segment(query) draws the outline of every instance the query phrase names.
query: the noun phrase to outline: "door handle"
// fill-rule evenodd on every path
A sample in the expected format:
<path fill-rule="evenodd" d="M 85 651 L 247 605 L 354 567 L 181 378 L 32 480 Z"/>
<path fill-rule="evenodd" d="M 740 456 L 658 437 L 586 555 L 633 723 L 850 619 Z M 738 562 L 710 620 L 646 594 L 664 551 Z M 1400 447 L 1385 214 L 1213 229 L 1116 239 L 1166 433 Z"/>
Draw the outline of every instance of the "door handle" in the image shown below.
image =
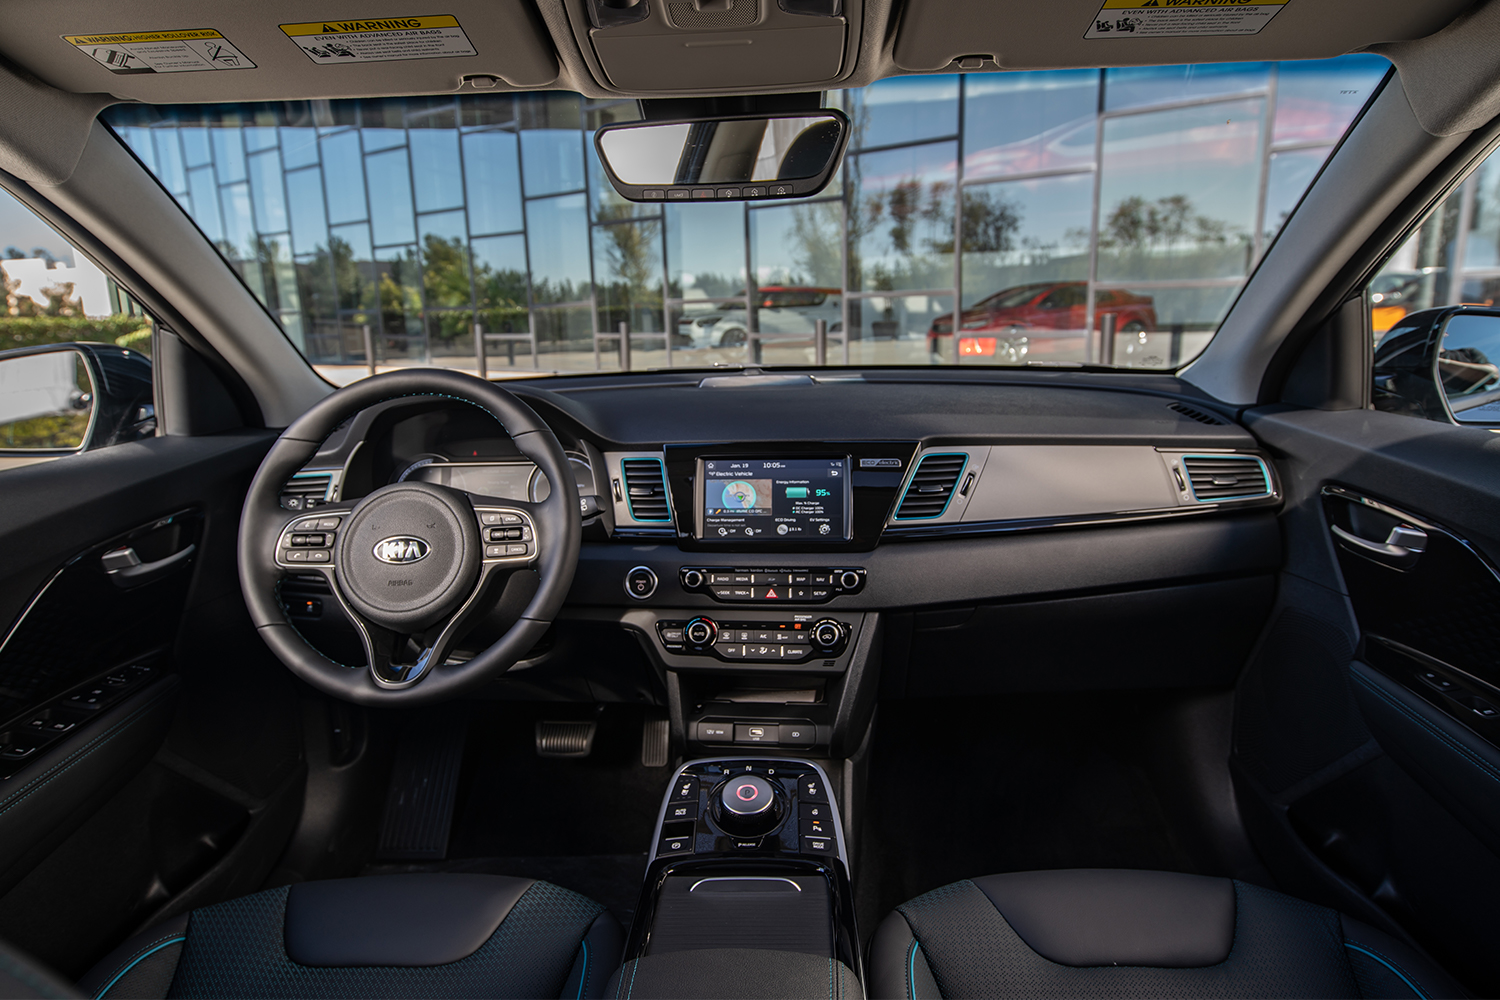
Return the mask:
<path fill-rule="evenodd" d="M 1358 536 L 1335 525 L 1330 525 L 1331 530 L 1342 547 L 1349 551 L 1394 569 L 1404 571 L 1414 567 L 1426 548 L 1427 533 L 1414 527 L 1402 526 L 1394 527 L 1384 542 L 1376 542 Z"/>
<path fill-rule="evenodd" d="M 159 560 L 143 563 L 133 547 L 125 546 L 102 554 L 101 562 L 108 576 L 120 589 L 128 589 L 154 582 L 164 577 L 186 563 L 196 550 L 196 544 L 189 544 L 184 548 Z"/>

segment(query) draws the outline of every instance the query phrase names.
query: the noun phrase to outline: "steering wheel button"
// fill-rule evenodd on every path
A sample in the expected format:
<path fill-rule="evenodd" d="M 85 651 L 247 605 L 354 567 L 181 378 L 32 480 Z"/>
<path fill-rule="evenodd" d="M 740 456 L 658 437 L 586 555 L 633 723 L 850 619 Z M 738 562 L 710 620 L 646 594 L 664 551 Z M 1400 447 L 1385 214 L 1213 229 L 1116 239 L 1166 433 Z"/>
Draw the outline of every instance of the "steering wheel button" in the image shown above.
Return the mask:
<path fill-rule="evenodd" d="M 307 552 L 307 561 L 311 563 L 326 563 L 331 561 L 331 553 L 325 549 L 315 549 Z"/>
<path fill-rule="evenodd" d="M 487 545 L 485 551 L 485 558 L 499 558 L 504 557 L 506 545 Z"/>
<path fill-rule="evenodd" d="M 528 545 L 523 542 L 518 544 L 507 544 L 505 547 L 506 555 L 510 556 L 517 555 L 528 555 L 530 550 Z"/>
<path fill-rule="evenodd" d="M 500 524 L 502 515 L 498 512 L 485 511 L 480 513 L 480 519 L 482 524 L 487 525 L 493 525 Z"/>
<path fill-rule="evenodd" d="M 337 517 L 322 517 L 317 520 L 317 529 L 322 530 L 329 530 L 336 529 L 341 522 L 341 518 Z"/>
<path fill-rule="evenodd" d="M 299 520 L 292 526 L 294 531 L 305 531 L 316 530 L 320 525 L 322 519 L 314 518 Z"/>
<path fill-rule="evenodd" d="M 308 552 L 305 550 L 288 550 L 283 553 L 284 560 L 288 562 L 308 562 Z"/>
<path fill-rule="evenodd" d="M 516 525 L 524 523 L 523 519 L 520 515 L 511 513 L 500 513 L 500 523 L 504 525 Z"/>

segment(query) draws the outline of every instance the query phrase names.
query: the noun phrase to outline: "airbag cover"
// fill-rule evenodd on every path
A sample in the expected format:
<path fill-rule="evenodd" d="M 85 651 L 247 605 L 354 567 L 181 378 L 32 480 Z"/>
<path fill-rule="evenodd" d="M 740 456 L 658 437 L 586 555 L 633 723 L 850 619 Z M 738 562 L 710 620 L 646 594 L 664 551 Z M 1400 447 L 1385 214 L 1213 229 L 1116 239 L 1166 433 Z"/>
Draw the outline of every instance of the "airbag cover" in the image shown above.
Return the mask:
<path fill-rule="evenodd" d="M 285 947 L 288 958 L 300 965 L 318 967 L 425 967 L 452 963 L 473 954 L 489 939 L 533 881 L 492 875 L 438 873 L 364 877 L 302 883 L 291 886 L 286 902 Z"/>
<path fill-rule="evenodd" d="M 465 494 L 426 483 L 400 483 L 380 489 L 362 500 L 343 526 L 337 539 L 336 565 L 343 593 L 355 610 L 380 625 L 406 635 L 423 630 L 450 614 L 473 589 L 483 555 L 477 519 Z"/>

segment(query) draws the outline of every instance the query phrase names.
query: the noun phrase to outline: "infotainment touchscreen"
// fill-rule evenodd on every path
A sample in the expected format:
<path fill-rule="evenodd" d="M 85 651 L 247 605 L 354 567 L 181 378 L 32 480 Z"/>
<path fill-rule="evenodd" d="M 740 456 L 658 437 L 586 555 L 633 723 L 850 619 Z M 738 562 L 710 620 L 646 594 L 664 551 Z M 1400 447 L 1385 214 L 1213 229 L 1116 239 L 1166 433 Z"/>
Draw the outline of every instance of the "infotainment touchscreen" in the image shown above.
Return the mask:
<path fill-rule="evenodd" d="M 849 540 L 850 487 L 847 457 L 807 459 L 784 459 L 704 458 L 699 460 L 700 505 L 699 536 L 702 540 L 809 541 L 836 542 Z"/>

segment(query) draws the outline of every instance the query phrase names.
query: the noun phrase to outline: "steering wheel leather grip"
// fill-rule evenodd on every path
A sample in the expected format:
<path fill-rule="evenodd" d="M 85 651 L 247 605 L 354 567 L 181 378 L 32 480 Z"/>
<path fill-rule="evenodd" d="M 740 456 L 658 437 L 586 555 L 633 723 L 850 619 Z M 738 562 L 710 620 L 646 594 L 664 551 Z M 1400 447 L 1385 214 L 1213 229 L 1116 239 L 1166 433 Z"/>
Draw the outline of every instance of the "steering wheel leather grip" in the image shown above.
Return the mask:
<path fill-rule="evenodd" d="M 518 397 L 497 385 L 461 372 L 438 369 L 411 369 L 372 376 L 329 394 L 286 429 L 272 446 L 251 482 L 239 525 L 238 558 L 241 587 L 253 623 L 273 653 L 299 677 L 328 695 L 362 705 L 415 705 L 453 698 L 505 672 L 535 646 L 558 613 L 572 584 L 581 545 L 581 521 L 575 480 L 563 448 L 550 428 Z M 467 661 L 450 665 L 443 661 L 467 614 L 483 611 L 485 589 L 509 560 L 488 561 L 467 600 L 452 610 L 452 587 L 434 586 L 445 603 L 440 609 L 449 626 L 434 625 L 427 635 L 442 632 L 414 665 L 372 662 L 361 667 L 335 663 L 312 647 L 287 619 L 275 592 L 288 567 L 277 558 L 291 524 L 315 515 L 281 508 L 280 492 L 340 423 L 375 404 L 406 397 L 443 397 L 475 406 L 494 416 L 522 454 L 537 465 L 553 488 L 542 502 L 490 501 L 522 512 L 534 528 L 535 555 L 518 561 L 535 567 L 540 583 L 522 615 L 500 639 Z M 420 538 L 421 527 L 403 534 L 398 528 L 425 511 L 461 520 L 470 499 L 457 491 L 405 482 L 379 488 L 357 502 L 316 508 L 315 516 L 339 517 L 345 525 L 374 505 L 408 501 L 406 509 L 393 507 L 391 549 L 377 542 L 373 558 L 381 559 L 416 540 L 411 561 L 427 557 L 428 544 Z M 324 564 L 307 567 L 323 571 L 341 604 L 358 626 L 371 661 L 394 655 L 401 622 L 414 620 L 409 612 L 389 629 L 355 610 L 341 586 L 337 567 L 365 552 L 342 553 L 346 533 L 335 533 L 333 556 Z M 447 535 L 456 538 L 455 575 L 470 558 L 453 528 Z M 411 507 L 413 485 L 430 494 L 428 507 Z M 378 613 L 367 600 L 360 605 Z"/>

